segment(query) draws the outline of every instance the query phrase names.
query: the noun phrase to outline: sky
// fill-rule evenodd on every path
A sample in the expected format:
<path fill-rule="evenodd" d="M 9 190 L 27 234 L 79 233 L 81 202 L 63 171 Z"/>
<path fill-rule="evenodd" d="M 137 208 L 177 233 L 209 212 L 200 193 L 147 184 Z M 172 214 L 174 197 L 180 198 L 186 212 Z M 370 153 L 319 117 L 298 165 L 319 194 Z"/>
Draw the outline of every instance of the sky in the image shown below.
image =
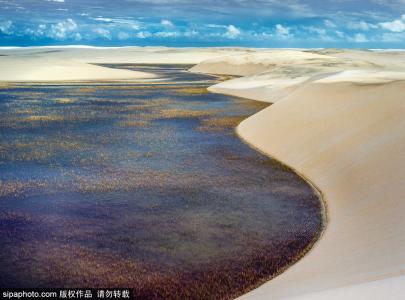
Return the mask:
<path fill-rule="evenodd" d="M 80 45 L 105 46 L 195 46 L 230 46 L 296 48 L 405 48 L 405 0 L 303 0 L 201 0 L 197 1 L 183 0 L 0 0 L 0 46 Z"/>

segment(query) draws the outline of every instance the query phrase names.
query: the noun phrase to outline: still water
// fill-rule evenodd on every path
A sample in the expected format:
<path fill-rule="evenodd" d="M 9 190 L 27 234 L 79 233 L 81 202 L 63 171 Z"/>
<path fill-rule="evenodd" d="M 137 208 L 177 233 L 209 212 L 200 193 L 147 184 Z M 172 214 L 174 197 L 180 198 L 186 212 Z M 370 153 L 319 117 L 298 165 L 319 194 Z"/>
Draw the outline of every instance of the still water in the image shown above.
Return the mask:
<path fill-rule="evenodd" d="M 319 236 L 322 227 L 321 204 L 316 194 L 308 184 L 287 167 L 257 152 L 240 140 L 234 131 L 237 123 L 267 106 L 261 103 L 233 97 L 208 93 L 206 88 L 219 80 L 215 77 L 186 73 L 187 66 L 170 66 L 116 65 L 112 67 L 154 72 L 164 79 L 145 83 L 117 82 L 99 82 L 60 84 L 13 84 L 0 86 L 0 287 L 131 287 L 138 299 L 227 299 L 241 294 L 275 275 L 293 263 L 307 251 Z"/>

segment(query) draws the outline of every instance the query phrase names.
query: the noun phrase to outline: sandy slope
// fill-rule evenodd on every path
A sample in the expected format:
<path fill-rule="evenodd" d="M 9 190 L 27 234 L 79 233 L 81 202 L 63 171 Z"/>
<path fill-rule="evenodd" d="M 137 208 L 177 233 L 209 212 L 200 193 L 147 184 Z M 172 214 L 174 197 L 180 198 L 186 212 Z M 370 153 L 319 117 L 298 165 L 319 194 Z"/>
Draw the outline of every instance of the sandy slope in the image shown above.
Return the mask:
<path fill-rule="evenodd" d="M 40 81 L 60 81 L 83 80 L 99 80 L 140 79 L 153 78 L 155 75 L 142 72 L 137 72 L 107 68 L 68 59 L 63 59 L 47 58 L 43 57 L 37 58 L 30 57 L 26 58 L 6 57 L 0 57 L 0 81 L 16 81 L 20 82 L 25 81 L 31 82 Z"/>
<path fill-rule="evenodd" d="M 323 236 L 310 253 L 284 273 L 253 291 L 241 297 L 241 299 L 338 299 L 403 299 L 405 292 L 405 184 L 405 53 L 376 53 L 353 51 L 323 51 L 327 57 L 336 55 L 332 65 L 304 58 L 286 66 L 284 61 L 270 63 L 268 71 L 263 71 L 263 66 L 257 67 L 258 74 L 253 74 L 251 63 L 247 68 L 247 76 L 210 87 L 212 91 L 253 98 L 277 103 L 242 122 L 237 129 L 242 138 L 261 150 L 291 166 L 315 184 L 322 192 L 327 205 L 328 223 Z M 200 72 L 221 73 L 221 63 L 217 60 L 210 66 L 208 61 L 195 68 Z M 232 74 L 232 67 L 243 69 L 243 65 L 235 67 L 233 58 L 222 58 L 227 71 Z M 253 53 L 249 61 L 256 60 Z"/>
<path fill-rule="evenodd" d="M 191 68 L 191 72 L 196 72 L 233 75 L 243 76 L 244 77 L 223 82 L 209 88 L 210 91 L 235 95 L 268 102 L 276 102 L 303 84 L 341 71 L 343 69 L 361 69 L 366 70 L 375 69 L 374 63 L 368 61 L 346 58 L 341 58 L 322 54 L 292 50 L 268 50 L 258 53 L 236 54 L 231 56 L 216 58 L 205 61 Z"/>
<path fill-rule="evenodd" d="M 257 296 L 269 293 L 275 297 L 294 295 L 398 275 L 405 271 L 405 203 L 404 199 L 405 191 L 405 102 L 399 95 L 405 95 L 405 81 L 376 85 L 359 85 L 344 82 L 336 83 L 313 83 L 303 87 L 270 108 L 245 121 L 239 126 L 238 131 L 244 138 L 269 154 L 292 166 L 312 181 L 324 194 L 328 209 L 328 227 L 322 238 L 312 252 L 296 265 L 259 291 L 252 294 Z"/>

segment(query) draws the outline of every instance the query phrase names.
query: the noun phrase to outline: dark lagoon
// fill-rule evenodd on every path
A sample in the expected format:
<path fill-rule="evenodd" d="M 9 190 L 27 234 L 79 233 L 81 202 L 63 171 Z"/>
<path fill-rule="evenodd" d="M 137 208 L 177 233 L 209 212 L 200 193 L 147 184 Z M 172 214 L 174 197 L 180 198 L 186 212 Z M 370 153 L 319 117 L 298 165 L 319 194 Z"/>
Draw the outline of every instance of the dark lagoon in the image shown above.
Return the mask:
<path fill-rule="evenodd" d="M 311 186 L 288 168 L 250 148 L 236 134 L 234 129 L 240 121 L 264 108 L 264 104 L 244 99 L 208 93 L 206 88 L 219 80 L 215 77 L 186 73 L 187 66 L 171 66 L 115 65 L 110 67 L 132 69 L 157 73 L 166 79 L 142 83 L 112 82 L 25 84 L 11 84 L 0 86 L 0 287 L 130 287 L 137 299 L 230 299 L 257 286 L 280 272 L 300 258 L 318 238 L 323 226 L 321 201 Z"/>

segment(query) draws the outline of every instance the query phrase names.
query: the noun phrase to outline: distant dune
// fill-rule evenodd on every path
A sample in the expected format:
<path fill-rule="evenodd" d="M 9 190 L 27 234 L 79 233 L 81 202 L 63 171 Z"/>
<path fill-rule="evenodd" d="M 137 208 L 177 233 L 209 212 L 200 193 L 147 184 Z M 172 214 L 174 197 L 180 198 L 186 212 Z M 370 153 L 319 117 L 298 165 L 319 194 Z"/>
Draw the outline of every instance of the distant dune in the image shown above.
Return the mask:
<path fill-rule="evenodd" d="M 9 57 L 1 57 L 0 67 L 1 65 L 0 81 L 19 82 L 64 81 L 89 80 L 109 80 L 138 79 L 153 78 L 155 75 L 142 72 L 137 72 L 107 68 L 68 59 L 39 57 L 18 57 L 13 56 Z"/>
<path fill-rule="evenodd" d="M 122 49 L 58 48 L 2 49 L 0 59 L 0 81 L 28 81 L 106 79 L 138 79 L 153 78 L 152 74 L 107 68 L 91 65 L 91 63 L 167 63 L 198 64 L 190 70 L 196 72 L 242 76 L 210 87 L 210 91 L 276 103 L 244 121 L 236 128 L 240 136 L 255 147 L 287 164 L 310 181 L 322 192 L 326 203 L 328 223 L 324 234 L 309 254 L 281 275 L 240 298 L 246 299 L 402 299 L 405 294 L 405 94 L 405 51 L 387 51 L 383 52 L 333 49 L 317 50 L 257 50 L 238 48 L 190 48 L 178 49 L 151 47 L 147 48 L 127 47 Z"/>
<path fill-rule="evenodd" d="M 94 65 L 104 63 L 156 63 L 179 64 L 195 64 L 207 59 L 234 53 L 243 53 L 247 51 L 246 49 L 231 48 L 192 48 L 176 49 L 161 47 L 144 47 L 105 48 L 87 47 L 36 47 L 20 48 L 0 47 L 0 81 L 17 81 L 21 82 L 26 81 L 67 81 L 90 80 L 135 80 L 153 78 L 154 74 L 124 70 L 112 69 Z"/>

